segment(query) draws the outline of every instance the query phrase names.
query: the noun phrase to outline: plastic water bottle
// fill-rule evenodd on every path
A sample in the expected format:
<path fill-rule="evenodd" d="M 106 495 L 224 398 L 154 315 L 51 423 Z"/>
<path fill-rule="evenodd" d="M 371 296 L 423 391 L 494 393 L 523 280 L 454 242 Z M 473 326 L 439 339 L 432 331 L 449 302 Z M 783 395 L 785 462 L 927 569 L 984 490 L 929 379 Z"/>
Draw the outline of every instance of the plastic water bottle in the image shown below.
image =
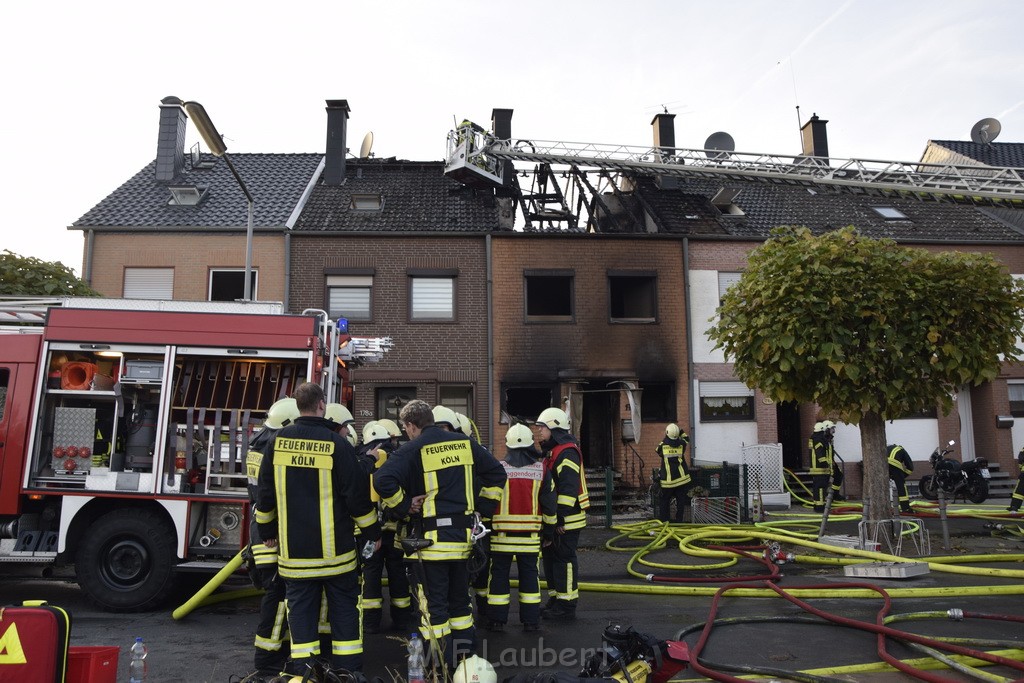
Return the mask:
<path fill-rule="evenodd" d="M 135 641 L 130 648 L 131 659 L 129 667 L 129 683 L 144 683 L 146 676 L 146 664 L 145 659 L 148 653 L 148 649 L 144 643 L 142 637 L 136 637 Z"/>
<path fill-rule="evenodd" d="M 423 642 L 418 633 L 414 633 L 410 637 L 408 645 L 408 655 L 407 662 L 408 668 L 407 683 L 424 683 L 425 669 L 425 662 Z"/>

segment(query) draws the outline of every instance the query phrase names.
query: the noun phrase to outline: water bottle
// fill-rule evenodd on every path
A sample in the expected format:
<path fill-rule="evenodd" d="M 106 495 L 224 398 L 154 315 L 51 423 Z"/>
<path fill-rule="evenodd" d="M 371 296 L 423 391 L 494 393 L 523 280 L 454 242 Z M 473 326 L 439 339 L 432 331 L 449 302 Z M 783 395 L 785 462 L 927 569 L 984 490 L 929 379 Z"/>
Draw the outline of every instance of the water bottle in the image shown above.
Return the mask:
<path fill-rule="evenodd" d="M 148 653 L 148 649 L 144 643 L 142 637 L 137 637 L 130 648 L 131 659 L 129 667 L 129 683 L 144 683 L 146 676 L 146 664 L 145 659 Z"/>
<path fill-rule="evenodd" d="M 410 637 L 408 645 L 408 655 L 407 662 L 408 668 L 407 683 L 424 683 L 425 669 L 425 663 L 423 643 L 418 633 L 414 633 Z"/>

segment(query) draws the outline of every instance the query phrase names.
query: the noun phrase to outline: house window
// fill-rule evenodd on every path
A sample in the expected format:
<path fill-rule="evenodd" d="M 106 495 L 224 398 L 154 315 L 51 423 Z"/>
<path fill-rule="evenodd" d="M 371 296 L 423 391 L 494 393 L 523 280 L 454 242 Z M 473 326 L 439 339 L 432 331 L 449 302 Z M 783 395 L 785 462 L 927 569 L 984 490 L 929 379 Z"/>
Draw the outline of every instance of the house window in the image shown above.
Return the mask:
<path fill-rule="evenodd" d="M 737 283 L 741 279 L 742 273 L 736 272 L 728 272 L 718 271 L 719 302 L 721 303 L 728 288 Z"/>
<path fill-rule="evenodd" d="M 751 421 L 755 420 L 754 411 L 754 391 L 740 382 L 699 382 L 700 404 L 700 422 L 735 421 Z"/>
<path fill-rule="evenodd" d="M 503 384 L 501 393 L 502 407 L 500 422 L 505 425 L 514 422 L 522 422 L 531 424 L 542 411 L 555 404 L 553 385 L 549 384 Z"/>
<path fill-rule="evenodd" d="M 657 323 L 657 278 L 655 273 L 613 273 L 608 276 L 609 291 L 610 319 L 614 322 L 641 323 Z"/>
<path fill-rule="evenodd" d="M 472 409 L 473 401 L 473 388 L 470 386 L 441 386 L 439 390 L 439 403 L 444 406 L 473 419 Z"/>
<path fill-rule="evenodd" d="M 173 299 L 173 284 L 174 268 L 145 268 L 129 267 L 124 269 L 123 298 L 169 300 Z"/>
<path fill-rule="evenodd" d="M 408 402 L 416 398 L 416 387 L 381 387 L 376 390 L 376 411 L 377 419 L 387 418 L 399 423 L 399 417 L 401 409 Z"/>
<path fill-rule="evenodd" d="M 368 321 L 372 319 L 371 312 L 371 298 L 373 279 L 373 275 L 329 275 L 326 279 L 328 310 L 331 319 L 344 318 L 357 321 Z"/>
<path fill-rule="evenodd" d="M 368 193 L 364 194 L 351 194 L 350 209 L 361 211 L 381 211 L 383 204 L 383 197 L 379 194 L 373 194 Z"/>
<path fill-rule="evenodd" d="M 1007 382 L 1008 393 L 1011 415 L 1015 417 L 1024 417 L 1024 382 Z"/>
<path fill-rule="evenodd" d="M 573 299 L 574 273 L 570 271 L 525 271 L 524 278 L 526 320 L 532 322 L 571 322 L 574 316 Z"/>
<path fill-rule="evenodd" d="M 887 220 L 909 220 L 906 215 L 894 207 L 882 206 L 871 207 L 877 214 Z"/>
<path fill-rule="evenodd" d="M 412 275 L 411 280 L 410 311 L 410 318 L 415 321 L 450 321 L 455 319 L 455 278 L 450 276 L 426 276 Z"/>
<path fill-rule="evenodd" d="M 675 384 L 671 382 L 640 382 L 641 421 L 645 422 L 673 422 L 677 421 L 676 410 L 676 401 Z"/>
<path fill-rule="evenodd" d="M 210 275 L 208 301 L 232 301 L 244 299 L 245 269 L 210 269 Z M 251 294 L 251 299 L 257 299 L 257 271 L 253 268 L 250 272 Z"/>

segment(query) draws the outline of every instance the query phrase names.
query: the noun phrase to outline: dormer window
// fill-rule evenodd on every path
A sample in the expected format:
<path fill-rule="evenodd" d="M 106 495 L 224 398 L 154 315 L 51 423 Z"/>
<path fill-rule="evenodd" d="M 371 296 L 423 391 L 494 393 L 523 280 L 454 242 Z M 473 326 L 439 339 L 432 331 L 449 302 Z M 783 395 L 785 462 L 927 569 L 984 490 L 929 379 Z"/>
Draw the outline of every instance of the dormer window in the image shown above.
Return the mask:
<path fill-rule="evenodd" d="M 350 209 L 362 211 L 381 211 L 383 204 L 383 197 L 379 194 L 366 193 L 366 194 L 351 194 Z"/>
<path fill-rule="evenodd" d="M 745 215 L 742 209 L 734 203 L 735 200 L 741 192 L 741 189 L 729 188 L 721 188 L 710 201 L 724 216 L 741 216 Z"/>
<path fill-rule="evenodd" d="M 880 216 L 886 220 L 890 221 L 901 220 L 910 220 L 907 216 L 900 211 L 893 207 L 885 206 L 873 206 L 872 209 Z"/>
<path fill-rule="evenodd" d="M 190 185 L 180 185 L 176 186 L 167 186 L 171 194 L 168 204 L 174 206 L 195 206 L 202 200 L 206 193 L 206 188 Z"/>

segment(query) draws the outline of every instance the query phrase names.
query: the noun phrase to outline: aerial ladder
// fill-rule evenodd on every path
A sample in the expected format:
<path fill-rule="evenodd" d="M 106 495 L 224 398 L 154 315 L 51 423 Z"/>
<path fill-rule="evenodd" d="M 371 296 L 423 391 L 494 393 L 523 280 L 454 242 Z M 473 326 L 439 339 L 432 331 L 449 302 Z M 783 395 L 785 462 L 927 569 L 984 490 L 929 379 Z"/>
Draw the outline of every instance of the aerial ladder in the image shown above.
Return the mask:
<path fill-rule="evenodd" d="M 467 121 L 449 133 L 445 174 L 471 187 L 505 187 L 519 197 L 528 226 L 531 219 L 550 220 L 578 218 L 579 210 L 574 211 L 561 192 L 537 191 L 528 208 L 513 167 L 505 162 L 532 162 L 538 164 L 537 179 L 554 180 L 553 165 L 567 169 L 562 174 L 582 189 L 586 187 L 595 201 L 601 201 L 587 177 L 587 171 L 596 171 L 600 178 L 610 181 L 611 173 L 650 175 L 683 179 L 752 180 L 772 184 L 830 188 L 842 192 L 918 198 L 1000 206 L 1024 206 L 1024 168 L 965 165 L 739 152 L 727 150 L 639 146 L 553 141 L 497 139 L 478 126 Z M 555 209 L 549 208 L 554 198 L 562 203 Z"/>

